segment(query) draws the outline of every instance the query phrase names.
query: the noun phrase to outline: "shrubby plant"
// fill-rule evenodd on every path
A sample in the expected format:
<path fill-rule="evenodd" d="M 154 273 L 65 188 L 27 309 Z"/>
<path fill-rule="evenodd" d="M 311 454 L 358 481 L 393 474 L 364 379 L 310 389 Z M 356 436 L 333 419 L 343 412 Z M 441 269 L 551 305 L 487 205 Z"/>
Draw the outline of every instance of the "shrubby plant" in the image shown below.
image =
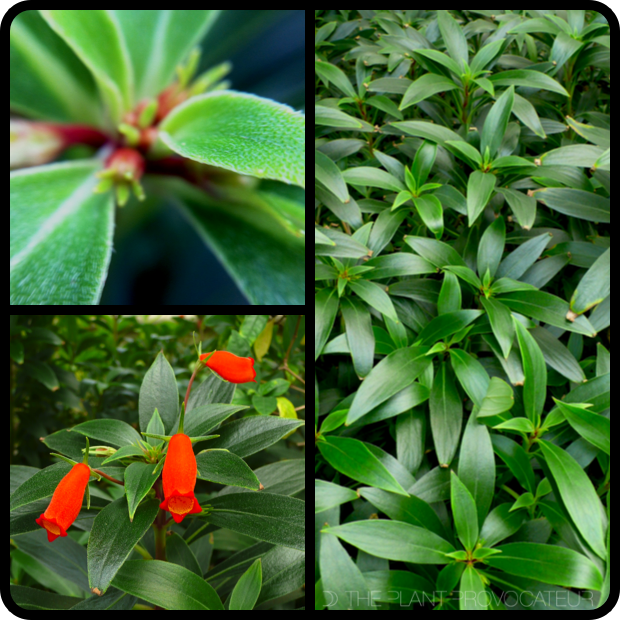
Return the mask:
<path fill-rule="evenodd" d="M 230 62 L 210 67 L 199 75 L 201 45 L 208 46 L 208 34 L 217 32 L 220 10 L 71 10 L 47 11 L 25 10 L 10 22 L 10 93 L 11 119 L 10 237 L 10 304 L 99 304 L 112 253 L 116 205 L 151 198 L 152 209 L 163 200 L 178 206 L 252 304 L 302 304 L 304 296 L 304 145 L 305 115 L 273 100 L 229 90 Z M 71 159 L 56 161 L 71 148 Z M 199 283 L 207 288 L 208 278 Z"/>
<path fill-rule="evenodd" d="M 609 596 L 610 316 L 610 29 L 605 14 L 582 10 L 471 11 L 467 10 L 315 11 L 315 397 L 316 609 L 432 609 L 436 610 L 593 609 L 603 604 Z"/>

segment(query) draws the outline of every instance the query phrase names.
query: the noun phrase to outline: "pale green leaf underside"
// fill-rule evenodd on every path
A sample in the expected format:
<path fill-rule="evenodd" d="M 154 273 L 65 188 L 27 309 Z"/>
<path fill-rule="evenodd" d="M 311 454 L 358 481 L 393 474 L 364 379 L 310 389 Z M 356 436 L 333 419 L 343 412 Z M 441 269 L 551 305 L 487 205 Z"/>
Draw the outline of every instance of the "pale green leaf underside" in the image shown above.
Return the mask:
<path fill-rule="evenodd" d="M 63 163 L 21 170 L 11 173 L 10 182 L 10 304 L 15 305 L 75 305 L 98 304 L 105 281 L 112 251 L 114 206 L 111 194 L 92 194 L 97 181 L 94 173 L 101 166 L 98 160 L 85 160 L 80 162 Z"/>
<path fill-rule="evenodd" d="M 272 179 L 305 187 L 305 116 L 285 105 L 253 95 L 229 91 L 223 91 L 195 97 L 175 109 L 162 123 L 160 137 L 172 150 L 185 157 L 207 164 L 255 177 Z"/>

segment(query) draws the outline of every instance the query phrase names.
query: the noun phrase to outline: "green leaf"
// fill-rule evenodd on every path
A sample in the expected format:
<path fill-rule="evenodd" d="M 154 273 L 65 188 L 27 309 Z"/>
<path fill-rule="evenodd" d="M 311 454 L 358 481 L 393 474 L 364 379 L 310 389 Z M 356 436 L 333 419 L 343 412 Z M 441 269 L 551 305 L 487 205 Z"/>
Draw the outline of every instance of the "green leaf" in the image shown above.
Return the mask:
<path fill-rule="evenodd" d="M 351 424 L 382 403 L 413 383 L 418 376 L 423 372 L 430 363 L 430 359 L 424 355 L 428 352 L 428 347 L 412 347 L 393 351 L 375 366 L 363 382 L 356 394 L 350 408 L 347 425 Z"/>
<path fill-rule="evenodd" d="M 467 206 L 469 222 L 469 228 L 473 225 L 484 210 L 492 195 L 497 181 L 495 175 L 478 171 L 474 171 L 469 177 L 468 183 L 467 200 Z"/>
<path fill-rule="evenodd" d="M 368 167 L 358 167 L 346 170 L 342 173 L 343 177 L 348 184 L 368 187 L 374 187 L 398 192 L 406 190 L 405 186 L 397 179 L 390 174 L 380 169 Z"/>
<path fill-rule="evenodd" d="M 390 297 L 381 286 L 373 282 L 364 280 L 350 281 L 349 286 L 353 292 L 371 306 L 392 320 L 398 322 L 399 320 Z"/>
<path fill-rule="evenodd" d="M 21 11 L 12 21 L 10 27 L 10 108 L 30 118 L 66 122 L 79 122 L 99 127 L 104 126 L 101 104 L 96 85 L 91 73 L 64 40 L 55 33 L 36 10 Z"/>
<path fill-rule="evenodd" d="M 467 42 L 463 31 L 456 20 L 449 14 L 447 10 L 439 10 L 437 14 L 438 25 L 445 45 L 451 57 L 461 66 L 464 62 L 466 66 L 469 61 L 469 56 Z"/>
<path fill-rule="evenodd" d="M 114 207 L 112 196 L 92 193 L 98 181 L 94 174 L 102 166 L 99 160 L 85 160 L 24 169 L 10 173 L 10 305 L 91 305 L 99 303 L 111 258 L 114 223 Z"/>
<path fill-rule="evenodd" d="M 375 455 L 371 453 L 364 443 L 356 439 L 342 437 L 326 436 L 316 444 L 321 454 L 332 467 L 346 476 L 368 485 L 403 495 L 408 495 L 395 478 Z"/>
<path fill-rule="evenodd" d="M 254 177 L 273 179 L 305 187 L 305 115 L 283 104 L 253 95 L 231 91 L 216 91 L 208 94 L 193 97 L 173 110 L 161 123 L 159 136 L 166 145 L 175 152 L 189 159 Z"/>
<path fill-rule="evenodd" d="M 473 565 L 467 565 L 462 575 L 460 583 L 460 587 L 461 595 L 459 605 L 460 610 L 486 610 L 490 609 L 490 598 L 487 594 L 484 583 L 479 572 L 475 569 Z"/>
<path fill-rule="evenodd" d="M 54 31 L 67 43 L 90 70 L 96 81 L 106 104 L 114 126 L 120 124 L 123 114 L 132 107 L 133 72 L 123 35 L 116 20 L 110 10 L 41 10 L 40 14 Z"/>
<path fill-rule="evenodd" d="M 572 117 L 566 117 L 566 120 L 569 126 L 579 135 L 596 145 L 604 149 L 608 149 L 610 146 L 610 130 L 594 126 L 577 122 Z"/>
<path fill-rule="evenodd" d="M 442 241 L 422 237 L 410 236 L 406 236 L 405 241 L 416 253 L 437 267 L 444 267 L 447 265 L 455 265 L 467 267 L 462 257 L 458 254 L 454 248 Z"/>
<path fill-rule="evenodd" d="M 515 214 L 520 225 L 526 230 L 530 230 L 534 224 L 536 217 L 536 199 L 515 190 L 501 188 L 497 188 L 497 192 L 501 193 L 505 198 L 514 214 Z"/>
<path fill-rule="evenodd" d="M 535 340 L 518 319 L 513 318 L 521 351 L 525 380 L 524 378 L 523 400 L 526 415 L 537 427 L 544 408 L 547 388 L 547 372 L 543 354 Z"/>
<path fill-rule="evenodd" d="M 559 447 L 547 441 L 539 440 L 539 444 L 546 462 L 556 483 L 563 502 L 575 526 L 593 551 L 602 559 L 606 559 L 605 533 L 601 516 L 601 502 L 590 479 L 581 466 L 570 454 Z M 578 584 L 560 584 L 561 585 L 580 587 Z"/>
<path fill-rule="evenodd" d="M 471 71 L 474 75 L 484 70 L 501 52 L 505 44 L 505 39 L 498 39 L 486 45 L 480 49 L 473 59 L 470 66 Z"/>
<path fill-rule="evenodd" d="M 409 562 L 417 564 L 447 564 L 451 561 L 444 554 L 456 551 L 450 543 L 428 530 L 405 523 L 385 520 L 364 520 L 325 529 L 324 533 L 334 534 L 346 542 L 374 556 L 396 561 Z"/>
<path fill-rule="evenodd" d="M 323 532 L 321 536 L 321 547 L 320 560 L 321 576 L 324 583 L 328 584 L 332 600 L 329 609 L 336 610 L 368 610 L 373 609 L 367 595 L 367 586 L 362 573 L 336 536 Z"/>
<path fill-rule="evenodd" d="M 425 49 L 415 49 L 413 52 L 414 57 L 419 55 L 425 58 L 427 58 L 445 67 L 451 71 L 457 76 L 461 76 L 463 70 L 461 65 L 444 53 L 437 50 Z"/>
<path fill-rule="evenodd" d="M 453 460 L 458 448 L 463 420 L 463 404 L 458 392 L 449 365 L 445 361 L 440 367 L 435 377 L 429 403 L 430 409 L 430 421 L 437 457 L 441 467 L 447 468 Z"/>
<path fill-rule="evenodd" d="M 538 71 L 518 69 L 516 70 L 505 71 L 490 75 L 488 79 L 492 81 L 495 86 L 522 86 L 537 89 L 546 90 L 560 94 L 569 98 L 569 93 L 557 81 L 543 73 Z"/>
<path fill-rule="evenodd" d="M 401 111 L 440 92 L 444 92 L 460 88 L 452 80 L 446 77 L 429 73 L 424 75 L 410 85 L 407 90 L 399 107 Z"/>
<path fill-rule="evenodd" d="M 145 10 L 141 11 L 113 10 L 111 11 L 119 25 L 130 57 L 135 82 L 134 103 L 146 98 L 158 96 L 174 80 L 176 67 L 183 63 L 194 47 L 200 43 L 214 26 L 221 12 L 217 10 Z"/>
<path fill-rule="evenodd" d="M 432 195 L 427 195 L 412 199 L 423 222 L 435 235 L 438 239 L 442 237 L 444 228 L 443 213 L 443 209 L 441 203 L 438 198 Z"/>
<path fill-rule="evenodd" d="M 425 121 L 403 121 L 391 123 L 392 127 L 405 133 L 417 137 L 427 139 L 442 145 L 448 140 L 462 141 L 462 137 L 458 134 L 450 129 Z"/>
<path fill-rule="evenodd" d="M 514 101 L 514 89 L 511 85 L 496 101 L 489 112 L 486 118 L 481 136 L 481 142 L 480 151 L 485 154 L 487 147 L 489 148 L 491 158 L 495 159 L 496 155 L 503 140 L 511 114 Z"/>
<path fill-rule="evenodd" d="M 426 344 L 431 345 L 459 331 L 481 316 L 483 312 L 479 310 L 461 310 L 440 315 L 432 320 L 418 335 L 417 341 Z"/>
<path fill-rule="evenodd" d="M 390 211 L 394 211 L 404 204 L 412 199 L 412 195 L 410 191 L 404 191 L 399 193 L 394 202 Z"/>
<path fill-rule="evenodd" d="M 449 351 L 453 368 L 461 385 L 476 406 L 481 407 L 484 399 L 487 393 L 490 380 L 489 376 L 480 362 L 465 351 L 461 349 L 450 349 Z"/>
<path fill-rule="evenodd" d="M 503 570 L 510 574 L 537 580 L 546 583 L 569 587 L 589 589 L 599 591 L 602 586 L 602 577 L 598 569 L 590 559 L 571 549 L 550 545 L 526 542 L 524 543 L 510 543 L 496 548 L 503 553 L 486 558 L 486 562 L 489 566 Z"/>
<path fill-rule="evenodd" d="M 597 161 L 603 153 L 604 149 L 590 145 L 580 144 L 578 145 L 572 145 L 558 148 L 550 151 L 541 156 L 542 164 L 547 166 L 556 165 L 574 166 L 588 168 L 594 167 Z"/>
<path fill-rule="evenodd" d="M 315 480 L 315 514 L 319 513 L 348 502 L 358 499 L 358 495 L 355 491 L 327 481 L 319 480 Z"/>
<path fill-rule="evenodd" d="M 437 147 L 436 143 L 424 141 L 417 151 L 411 168 L 411 172 L 417 183 L 418 187 L 422 187 L 426 182 L 435 162 L 437 151 Z"/>
<path fill-rule="evenodd" d="M 594 337 L 597 333 L 585 316 L 580 316 L 573 321 L 566 319 L 570 309 L 568 303 L 555 296 L 545 292 L 532 289 L 512 292 L 503 294 L 497 299 L 512 310 L 524 315 L 573 332 Z"/>
<path fill-rule="evenodd" d="M 602 302 L 610 293 L 610 249 L 608 248 L 594 263 L 580 281 L 572 296 L 570 304 L 570 309 L 576 314 L 582 314 Z"/>
<path fill-rule="evenodd" d="M 606 223 L 610 223 L 610 199 L 593 193 L 577 189 L 567 188 L 546 188 L 534 191 L 534 196 L 539 202 L 560 213 L 574 217 L 586 221 Z"/>
<path fill-rule="evenodd" d="M 464 141 L 453 141 L 452 140 L 444 142 L 457 152 L 455 153 L 459 158 L 464 160 L 470 166 L 472 161 L 475 165 L 482 166 L 482 157 L 479 151 L 475 147 Z"/>
<path fill-rule="evenodd" d="M 328 339 L 334 324 L 339 305 L 339 301 L 334 289 L 323 289 L 315 294 L 315 362 L 321 353 Z"/>
<path fill-rule="evenodd" d="M 253 610 L 260 594 L 263 578 L 261 559 L 259 557 L 253 563 L 239 579 L 232 592 L 229 601 L 229 609 L 240 610 Z"/>
<path fill-rule="evenodd" d="M 214 253 L 252 304 L 259 305 L 273 304 L 296 305 L 305 297 L 305 263 L 304 252 L 305 244 L 303 230 L 291 235 L 290 217 L 279 210 L 279 204 L 273 204 L 269 193 L 252 190 L 245 187 L 227 187 L 217 198 L 177 178 L 157 178 L 153 174 L 149 185 L 159 190 L 191 220 L 199 235 Z M 291 208 L 296 208 L 297 202 L 286 201 Z M 339 255 L 339 248 L 333 248 L 334 255 Z"/>
<path fill-rule="evenodd" d="M 349 79 L 340 68 L 333 64 L 327 62 L 323 62 L 319 60 L 315 60 L 315 71 L 318 76 L 327 82 L 331 83 L 347 96 L 357 100 L 357 95 Z"/>
<path fill-rule="evenodd" d="M 582 405 L 564 403 L 560 400 L 554 399 L 557 405 L 568 422 L 585 440 L 589 442 L 597 448 L 610 456 L 610 420 L 604 416 L 588 410 Z"/>
<path fill-rule="evenodd" d="M 515 94 L 513 108 L 514 115 L 525 125 L 540 138 L 546 139 L 547 137 L 536 109 L 529 100 L 516 93 Z"/>
<path fill-rule="evenodd" d="M 494 434 L 492 438 L 493 447 L 495 451 L 506 464 L 521 486 L 532 494 L 535 492 L 536 480 L 530 459 L 531 458 L 521 445 L 505 436 L 498 434 Z M 521 421 L 526 422 L 532 425 L 530 421 L 524 418 L 516 418 L 510 422 Z"/>
<path fill-rule="evenodd" d="M 374 361 L 375 343 L 374 335 L 372 330 L 371 317 L 369 312 L 365 305 L 360 301 L 354 298 L 343 298 L 341 301 L 341 307 L 346 329 L 347 340 L 353 361 L 354 367 L 358 375 L 363 378 L 367 376 L 372 369 Z"/>
<path fill-rule="evenodd" d="M 489 316 L 489 320 L 493 331 L 493 335 L 496 337 L 505 359 L 508 359 L 515 335 L 515 330 L 510 311 L 500 302 L 493 298 L 486 299 L 480 295 L 480 301 Z"/>
<path fill-rule="evenodd" d="M 462 299 L 461 290 L 457 276 L 449 271 L 444 271 L 444 278 L 438 300 L 437 306 L 439 315 L 460 310 L 461 309 Z"/>
<path fill-rule="evenodd" d="M 505 222 L 504 218 L 500 216 L 495 219 L 487 228 L 483 234 L 478 245 L 477 264 L 477 270 L 480 277 L 484 277 L 488 269 L 493 278 L 501 261 L 505 245 Z"/>
<path fill-rule="evenodd" d="M 320 151 L 315 150 L 315 178 L 319 181 L 342 202 L 348 202 L 350 198 L 347 187 L 340 170 L 332 160 Z"/>
<path fill-rule="evenodd" d="M 478 419 L 489 416 L 495 416 L 510 410 L 514 404 L 514 399 L 512 387 L 498 377 L 492 377 L 490 381 L 488 390 L 478 414 Z"/>
<path fill-rule="evenodd" d="M 540 347 L 545 358 L 546 363 L 552 368 L 571 381 L 578 383 L 586 381 L 585 373 L 571 351 L 556 337 L 552 334 L 550 330 L 540 327 L 536 327 L 530 331 Z"/>
<path fill-rule="evenodd" d="M 459 477 L 472 495 L 477 506 L 478 524 L 482 524 L 487 516 L 493 499 L 495 484 L 495 458 L 489 432 L 487 427 L 477 422 L 474 415 L 471 415 L 465 430 L 461 445 L 458 470 Z"/>
<path fill-rule="evenodd" d="M 457 535 L 466 550 L 472 552 L 478 541 L 479 529 L 475 501 L 468 489 L 461 481 L 454 471 L 451 471 L 451 503 Z"/>
<path fill-rule="evenodd" d="M 552 238 L 552 233 L 548 233 L 531 238 L 524 243 L 506 257 L 499 266 L 495 275 L 498 278 L 508 277 L 517 280 L 535 263 L 547 246 Z"/>

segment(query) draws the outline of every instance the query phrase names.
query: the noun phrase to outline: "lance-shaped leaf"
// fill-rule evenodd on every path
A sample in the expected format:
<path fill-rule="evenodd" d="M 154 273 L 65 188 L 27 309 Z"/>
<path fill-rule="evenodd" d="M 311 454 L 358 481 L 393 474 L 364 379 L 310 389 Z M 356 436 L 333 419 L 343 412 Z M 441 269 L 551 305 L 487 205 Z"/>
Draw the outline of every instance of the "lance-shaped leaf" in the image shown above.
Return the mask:
<path fill-rule="evenodd" d="M 480 574 L 473 565 L 467 565 L 461 577 L 460 585 L 461 593 L 466 594 L 460 598 L 459 606 L 460 610 L 487 610 L 492 609 L 489 602 L 490 598 L 487 594 L 484 583 Z"/>
<path fill-rule="evenodd" d="M 329 610 L 373 610 L 372 604 L 367 594 L 367 586 L 361 571 L 336 536 L 329 533 L 322 533 L 320 559 L 321 577 L 324 583 L 329 584 L 329 592 L 332 598 Z"/>
<path fill-rule="evenodd" d="M 319 150 L 315 150 L 315 178 L 319 181 L 343 203 L 349 201 L 349 195 L 347 187 L 340 170 L 333 161 Z"/>
<path fill-rule="evenodd" d="M 286 105 L 250 94 L 227 91 L 216 91 L 207 94 L 194 97 L 174 109 L 164 120 L 161 125 L 160 137 L 169 148 L 186 158 L 246 175 L 277 180 L 305 187 L 305 116 Z"/>
<path fill-rule="evenodd" d="M 363 382 L 356 394 L 350 408 L 346 425 L 351 424 L 385 401 L 413 383 L 418 376 L 423 372 L 430 363 L 430 359 L 425 356 L 428 351 L 428 347 L 411 347 L 397 350 L 391 353 L 375 366 Z"/>
<path fill-rule="evenodd" d="M 339 301 L 335 289 L 324 289 L 315 294 L 315 362 L 321 354 L 331 332 L 339 306 Z"/>
<path fill-rule="evenodd" d="M 365 280 L 351 281 L 349 285 L 353 292 L 371 306 L 392 320 L 398 322 L 399 320 L 390 297 L 381 286 L 373 282 Z"/>
<path fill-rule="evenodd" d="M 400 105 L 399 110 L 403 110 L 438 93 L 459 88 L 454 81 L 444 76 L 429 73 L 424 75 L 410 85 L 406 92 Z"/>
<path fill-rule="evenodd" d="M 522 86 L 555 92 L 564 96 L 569 97 L 569 93 L 557 81 L 540 71 L 530 70 L 511 70 L 509 71 L 499 72 L 489 76 L 489 80 L 496 86 Z"/>
<path fill-rule="evenodd" d="M 492 377 L 489 384 L 488 390 L 478 414 L 478 418 L 493 416 L 503 413 L 511 409 L 514 404 L 514 399 L 512 387 L 498 377 Z"/>
<path fill-rule="evenodd" d="M 441 203 L 438 198 L 433 195 L 425 195 L 413 199 L 416 208 L 423 222 L 435 235 L 439 240 L 443 234 L 444 227 L 443 210 Z"/>
<path fill-rule="evenodd" d="M 485 299 L 481 295 L 480 300 L 488 315 L 492 330 L 502 350 L 503 356 L 507 359 L 511 350 L 515 332 L 511 314 L 507 307 L 497 300 L 492 298 Z"/>
<path fill-rule="evenodd" d="M 436 143 L 424 141 L 418 150 L 411 168 L 411 172 L 417 183 L 418 187 L 422 187 L 428 178 L 436 159 L 437 147 Z"/>
<path fill-rule="evenodd" d="M 544 188 L 534 192 L 534 196 L 539 202 L 560 213 L 586 221 L 606 223 L 610 223 L 610 199 L 603 196 L 579 189 L 567 188 Z"/>
<path fill-rule="evenodd" d="M 481 146 L 480 151 L 484 155 L 488 147 L 491 159 L 494 159 L 503 140 L 511 113 L 514 101 L 514 87 L 511 86 L 500 96 L 492 107 L 487 116 L 484 125 L 481 137 Z"/>
<path fill-rule="evenodd" d="M 593 445 L 610 456 L 610 420 L 602 415 L 592 411 L 588 411 L 587 405 L 581 404 L 569 404 L 559 400 L 554 399 L 561 412 L 572 427 L 585 439 Z"/>
<path fill-rule="evenodd" d="M 547 441 L 539 440 L 542 453 L 554 479 L 564 504 L 575 526 L 594 552 L 602 559 L 606 559 L 605 533 L 601 516 L 601 502 L 591 480 L 581 466 L 569 453 L 557 446 Z"/>
<path fill-rule="evenodd" d="M 517 319 L 513 317 L 522 356 L 524 373 L 524 380 L 523 399 L 526 416 L 537 426 L 545 404 L 547 384 L 547 370 L 543 354 L 535 340 L 524 326 Z"/>
<path fill-rule="evenodd" d="M 61 36 L 90 70 L 95 78 L 115 126 L 120 122 L 123 114 L 132 107 L 133 72 L 124 38 L 117 21 L 109 10 L 41 10 L 40 13 L 54 31 Z"/>
<path fill-rule="evenodd" d="M 479 534 L 478 522 L 475 501 L 468 489 L 461 481 L 454 471 L 451 471 L 451 502 L 457 534 L 463 545 L 467 551 L 472 551 L 477 543 Z"/>
<path fill-rule="evenodd" d="M 372 329 L 371 315 L 367 307 L 359 300 L 355 298 L 343 298 L 341 301 L 341 307 L 345 325 L 347 340 L 355 369 L 360 377 L 366 377 L 373 367 L 375 347 L 375 338 Z"/>
<path fill-rule="evenodd" d="M 429 403 L 430 407 L 430 417 L 432 433 L 438 460 L 441 466 L 445 468 L 449 466 L 453 459 L 458 448 L 463 418 L 463 404 L 456 387 L 449 365 L 443 362 L 435 377 Z"/>
<path fill-rule="evenodd" d="M 530 230 L 534 224 L 536 217 L 536 210 L 537 208 L 536 201 L 533 197 L 526 195 L 521 192 L 514 190 L 502 188 L 497 188 L 497 192 L 501 193 L 505 198 L 510 208 L 516 216 L 519 223 L 525 230 Z"/>
<path fill-rule="evenodd" d="M 315 479 L 315 513 L 323 512 L 341 504 L 356 500 L 358 496 L 356 492 L 352 490 L 333 483 L 321 480 Z"/>
<path fill-rule="evenodd" d="M 534 543 L 511 543 L 495 548 L 502 553 L 485 558 L 486 564 L 494 568 L 500 569 L 509 574 L 560 586 L 589 589 L 599 591 L 602 586 L 602 577 L 596 565 L 587 557 L 571 549 L 550 545 Z"/>
<path fill-rule="evenodd" d="M 357 97 L 356 93 L 349 79 L 341 69 L 333 64 L 327 62 L 323 62 L 319 60 L 315 60 L 315 71 L 319 77 L 325 81 L 334 85 L 343 93 L 350 98 L 356 99 Z"/>
<path fill-rule="evenodd" d="M 552 236 L 550 232 L 530 239 L 506 256 L 497 269 L 496 276 L 498 278 L 508 277 L 517 280 L 535 263 L 551 240 Z"/>
<path fill-rule="evenodd" d="M 364 520 L 326 529 L 322 531 L 335 535 L 352 545 L 376 557 L 418 564 L 448 564 L 451 560 L 444 554 L 455 552 L 454 547 L 448 542 L 429 530 L 405 523 L 383 520 Z"/>
<path fill-rule="evenodd" d="M 368 485 L 406 496 L 407 494 L 394 476 L 377 457 L 368 448 L 363 442 L 352 438 L 327 436 L 316 444 L 321 454 L 330 465 L 339 472 L 353 479 Z"/>
<path fill-rule="evenodd" d="M 98 180 L 94 175 L 102 163 L 96 160 L 85 160 L 24 169 L 10 173 L 10 304 L 15 305 L 98 305 L 106 278 L 112 250 L 114 207 L 111 195 L 92 194 Z"/>
<path fill-rule="evenodd" d="M 368 167 L 358 167 L 349 169 L 343 172 L 342 175 L 346 182 L 352 185 L 357 185 L 367 187 L 374 187 L 399 192 L 406 190 L 405 186 L 395 177 L 387 172 L 376 168 Z"/>
<path fill-rule="evenodd" d="M 572 296 L 570 304 L 571 311 L 578 315 L 583 313 L 602 302 L 610 293 L 610 249 L 608 248 L 594 263 L 581 280 Z"/>
<path fill-rule="evenodd" d="M 475 171 L 469 176 L 467 198 L 467 206 L 470 228 L 474 224 L 488 203 L 493 193 L 497 180 L 495 175 L 490 173 L 484 173 L 479 171 Z"/>
<path fill-rule="evenodd" d="M 437 13 L 437 18 L 440 31 L 442 35 L 443 41 L 452 59 L 456 61 L 459 66 L 463 66 L 463 62 L 467 65 L 469 61 L 468 47 L 466 38 L 463 31 L 456 20 L 450 14 L 447 10 L 439 10 Z"/>

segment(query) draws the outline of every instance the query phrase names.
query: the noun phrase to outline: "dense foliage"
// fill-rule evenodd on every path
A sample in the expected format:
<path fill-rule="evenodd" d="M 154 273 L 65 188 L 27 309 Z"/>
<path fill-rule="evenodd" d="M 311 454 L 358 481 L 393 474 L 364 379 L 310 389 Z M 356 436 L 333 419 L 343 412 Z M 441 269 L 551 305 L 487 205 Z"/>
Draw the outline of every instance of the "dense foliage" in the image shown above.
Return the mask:
<path fill-rule="evenodd" d="M 315 11 L 315 395 L 316 609 L 590 609 L 601 606 L 609 596 L 610 314 L 610 27 L 604 14 L 585 10 L 451 11 Z"/>

